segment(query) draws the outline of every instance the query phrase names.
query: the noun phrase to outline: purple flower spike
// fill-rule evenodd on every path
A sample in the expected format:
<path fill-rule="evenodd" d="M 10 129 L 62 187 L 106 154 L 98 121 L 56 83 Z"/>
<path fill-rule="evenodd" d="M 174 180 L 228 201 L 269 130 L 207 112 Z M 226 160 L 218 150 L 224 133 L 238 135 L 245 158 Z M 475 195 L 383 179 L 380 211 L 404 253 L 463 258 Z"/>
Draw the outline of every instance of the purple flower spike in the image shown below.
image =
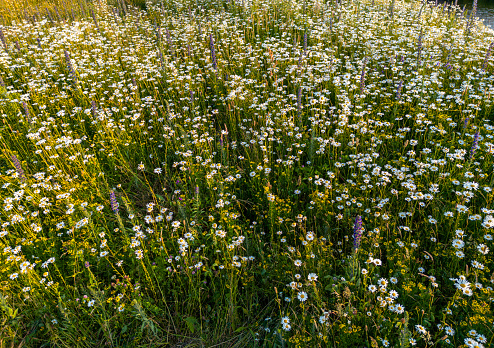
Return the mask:
<path fill-rule="evenodd" d="M 213 38 L 211 33 L 210 35 L 210 45 L 211 57 L 214 69 L 217 70 L 217 63 L 214 44 Z"/>
<path fill-rule="evenodd" d="M 297 92 L 297 116 L 300 120 L 301 111 L 302 107 L 301 102 L 302 94 L 302 90 L 300 87 Z"/>
<path fill-rule="evenodd" d="M 491 51 L 494 45 L 494 42 L 492 42 L 489 46 L 488 50 L 487 50 L 485 58 L 483 63 L 482 70 L 485 70 L 486 64 L 487 64 L 491 54 Z"/>
<path fill-rule="evenodd" d="M 357 216 L 355 220 L 354 227 L 354 231 L 353 235 L 354 241 L 354 247 L 356 251 L 360 245 L 360 243 L 362 232 L 362 221 L 361 216 Z"/>
<path fill-rule="evenodd" d="M 175 54 L 174 53 L 173 43 L 172 40 L 171 35 L 168 29 L 166 29 L 166 34 L 167 40 L 169 47 L 169 51 L 172 58 L 174 58 Z"/>
<path fill-rule="evenodd" d="M 114 191 L 111 191 L 110 194 L 110 199 L 111 207 L 112 211 L 116 214 L 118 214 L 119 210 L 119 204 L 116 198 Z"/>
<path fill-rule="evenodd" d="M 65 57 L 68 70 L 69 70 L 69 75 L 74 83 L 77 83 L 77 76 L 74 68 L 71 62 L 70 57 L 70 56 L 67 50 L 64 50 Z"/>
<path fill-rule="evenodd" d="M 420 65 L 420 58 L 422 47 L 422 42 L 423 34 L 421 29 L 421 31 L 418 40 L 417 51 L 418 51 L 417 55 L 417 59 L 418 61 L 417 65 Z"/>
<path fill-rule="evenodd" d="M 94 12 L 95 11 L 91 9 L 91 15 L 95 24 L 95 25 L 97 29 L 99 33 L 100 31 L 100 30 L 98 22 L 96 16 Z"/>
<path fill-rule="evenodd" d="M 15 155 L 13 155 L 12 154 L 11 159 L 15 167 L 19 177 L 23 183 L 24 181 L 25 183 L 26 179 L 25 174 L 19 161 Z"/>
<path fill-rule="evenodd" d="M 360 92 L 363 93 L 365 85 L 365 80 L 366 66 L 368 61 L 368 57 L 366 57 L 363 63 L 362 72 L 361 71 L 360 88 Z"/>
<path fill-rule="evenodd" d="M 396 97 L 399 102 L 401 99 L 401 93 L 403 85 L 403 80 L 400 80 L 400 82 L 397 90 Z"/>
<path fill-rule="evenodd" d="M 26 118 L 29 122 L 30 119 L 30 115 L 28 106 L 26 102 L 23 102 L 22 104 L 23 106 Z"/>
<path fill-rule="evenodd" d="M 303 39 L 304 45 L 304 55 L 306 55 L 307 51 L 307 33 L 304 33 L 304 41 Z"/>
<path fill-rule="evenodd" d="M 473 158 L 474 155 L 478 146 L 479 136 L 479 132 L 477 131 L 474 136 L 474 140 L 470 151 L 470 158 Z"/>
<path fill-rule="evenodd" d="M 3 45 L 5 50 L 7 51 L 7 46 L 4 34 L 2 29 L 0 27 L 0 41 L 1 41 Z"/>
<path fill-rule="evenodd" d="M 165 62 L 164 63 L 164 58 L 162 53 L 161 48 L 158 48 L 158 53 L 160 60 L 161 67 L 164 68 Z"/>
<path fill-rule="evenodd" d="M 94 100 L 92 100 L 91 103 L 91 112 L 93 117 L 96 117 L 97 111 L 96 101 Z"/>

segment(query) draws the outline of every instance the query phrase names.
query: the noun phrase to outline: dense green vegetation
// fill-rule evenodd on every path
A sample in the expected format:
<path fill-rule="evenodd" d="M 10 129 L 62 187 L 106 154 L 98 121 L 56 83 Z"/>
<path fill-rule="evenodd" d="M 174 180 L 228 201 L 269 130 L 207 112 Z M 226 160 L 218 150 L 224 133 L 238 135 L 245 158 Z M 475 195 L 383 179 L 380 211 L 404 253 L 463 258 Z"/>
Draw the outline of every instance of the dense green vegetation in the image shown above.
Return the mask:
<path fill-rule="evenodd" d="M 2 346 L 45 347 L 413 347 L 489 347 L 494 343 L 492 231 L 494 225 L 493 188 L 493 31 L 454 6 L 410 1 L 231 0 L 227 1 L 79 1 L 55 2 L 3 2 L 0 37 L 0 201 L 0 341 Z"/>

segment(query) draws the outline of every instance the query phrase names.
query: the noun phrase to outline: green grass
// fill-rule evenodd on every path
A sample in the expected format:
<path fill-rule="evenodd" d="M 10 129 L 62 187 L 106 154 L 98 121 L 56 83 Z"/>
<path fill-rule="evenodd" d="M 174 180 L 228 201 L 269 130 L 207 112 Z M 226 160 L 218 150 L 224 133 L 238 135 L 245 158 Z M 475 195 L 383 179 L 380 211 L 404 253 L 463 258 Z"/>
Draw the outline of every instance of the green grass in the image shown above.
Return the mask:
<path fill-rule="evenodd" d="M 0 347 L 423 347 L 491 347 L 494 341 L 492 256 L 494 136 L 492 43 L 494 32 L 456 8 L 409 1 L 350 1 L 341 3 L 314 1 L 99 1 L 1 3 L 4 16 L 0 44 L 0 204 Z"/>

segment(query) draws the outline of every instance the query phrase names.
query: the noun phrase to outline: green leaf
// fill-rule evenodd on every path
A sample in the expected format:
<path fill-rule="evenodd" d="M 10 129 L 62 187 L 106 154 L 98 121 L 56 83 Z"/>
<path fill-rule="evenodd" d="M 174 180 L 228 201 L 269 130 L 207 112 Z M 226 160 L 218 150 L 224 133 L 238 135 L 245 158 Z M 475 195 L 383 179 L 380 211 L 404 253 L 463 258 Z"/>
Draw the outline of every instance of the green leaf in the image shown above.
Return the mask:
<path fill-rule="evenodd" d="M 166 199 L 162 196 L 158 194 L 156 194 L 156 197 L 164 202 L 166 202 Z"/>
<path fill-rule="evenodd" d="M 185 320 L 187 326 L 192 333 L 196 332 L 195 331 L 195 325 L 198 325 L 198 322 L 196 318 L 192 317 L 187 317 Z"/>
<path fill-rule="evenodd" d="M 240 327 L 238 328 L 233 332 L 238 333 L 239 333 L 249 328 L 247 327 Z"/>

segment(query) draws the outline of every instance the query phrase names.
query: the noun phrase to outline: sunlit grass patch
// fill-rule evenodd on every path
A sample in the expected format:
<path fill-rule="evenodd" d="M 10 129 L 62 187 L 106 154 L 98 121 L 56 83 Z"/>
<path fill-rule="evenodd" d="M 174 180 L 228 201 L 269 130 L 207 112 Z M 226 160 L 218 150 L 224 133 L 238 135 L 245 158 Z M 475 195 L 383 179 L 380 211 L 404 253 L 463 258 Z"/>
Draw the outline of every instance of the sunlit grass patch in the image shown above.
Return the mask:
<path fill-rule="evenodd" d="M 11 0 L 4 0 L 0 2 L 0 24 L 9 25 L 14 21 L 18 22 L 23 21 L 31 22 L 45 18 L 52 21 L 59 21 L 63 20 L 74 19 L 84 13 L 84 9 L 90 8 L 91 1 L 85 0 L 21 0 L 17 1 Z"/>
<path fill-rule="evenodd" d="M 146 9 L 146 1 L 144 0 L 128 0 L 130 4 L 140 8 L 142 9 Z"/>

